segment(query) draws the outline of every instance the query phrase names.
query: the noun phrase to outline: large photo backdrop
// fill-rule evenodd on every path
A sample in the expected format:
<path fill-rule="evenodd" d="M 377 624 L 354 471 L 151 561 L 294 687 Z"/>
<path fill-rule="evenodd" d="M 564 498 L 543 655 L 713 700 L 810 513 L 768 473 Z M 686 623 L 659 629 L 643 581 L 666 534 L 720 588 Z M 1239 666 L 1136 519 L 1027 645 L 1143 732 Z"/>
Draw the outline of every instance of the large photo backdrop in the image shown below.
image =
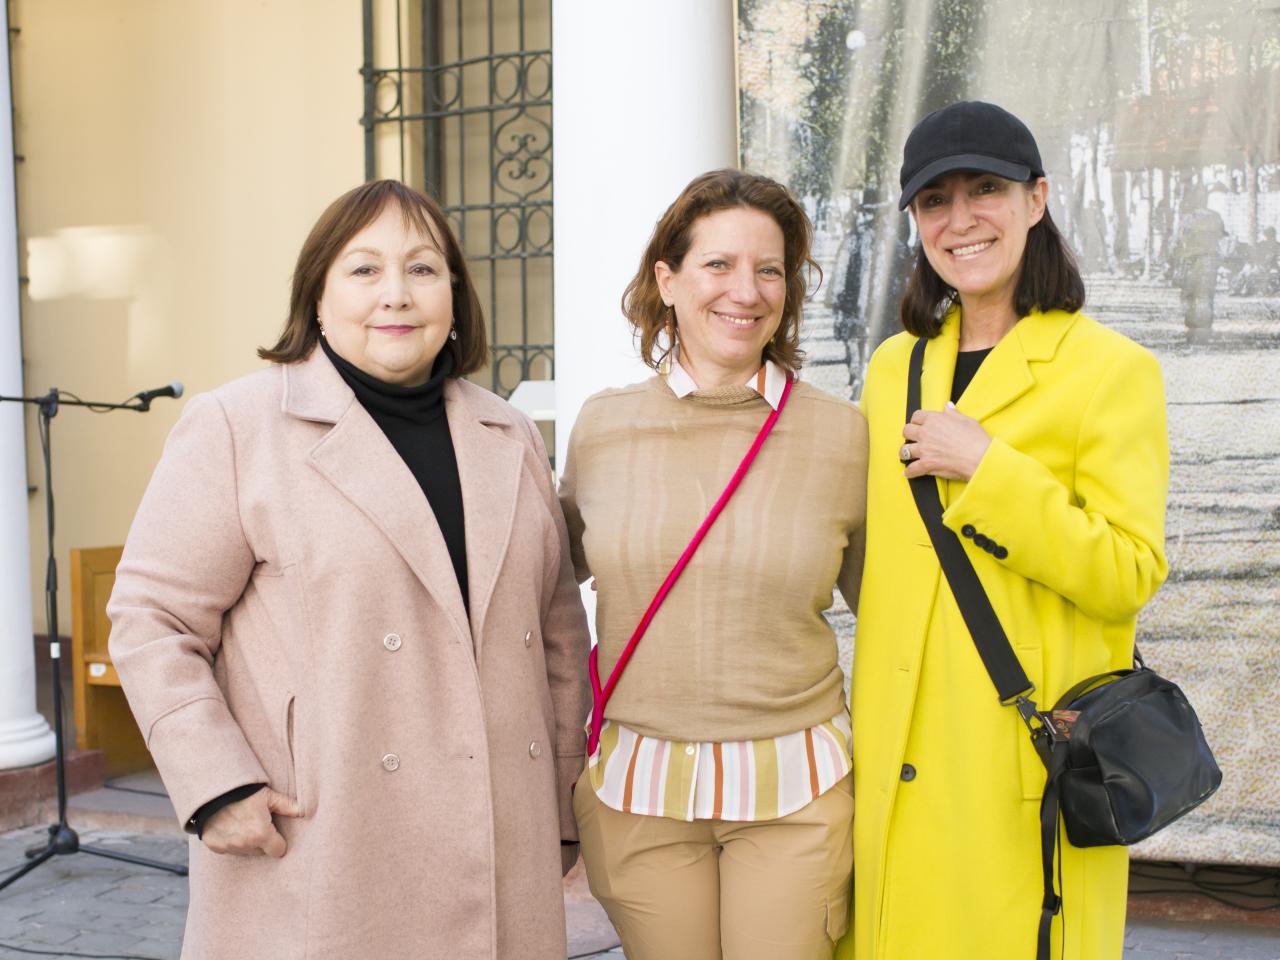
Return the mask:
<path fill-rule="evenodd" d="M 1188 690 L 1225 773 L 1223 787 L 1204 807 L 1133 850 L 1142 858 L 1280 866 L 1280 333 L 1280 0 L 1086 0 L 1031 5 L 1017 0 L 739 0 L 738 53 L 743 167 L 786 182 L 804 200 L 817 229 L 817 257 L 826 276 L 806 311 L 806 379 L 838 395 L 857 399 L 867 359 L 878 343 L 899 330 L 896 310 L 916 243 L 909 218 L 896 207 L 902 142 L 915 122 L 932 109 L 962 98 L 1000 103 L 1028 123 L 1039 143 L 1051 188 L 1050 209 L 1080 259 L 1089 294 L 1085 311 L 1154 351 L 1166 379 L 1172 465 L 1167 528 L 1170 579 L 1139 619 L 1138 640 L 1149 662 Z M 853 618 L 844 609 L 833 614 L 846 658 L 852 642 Z"/>

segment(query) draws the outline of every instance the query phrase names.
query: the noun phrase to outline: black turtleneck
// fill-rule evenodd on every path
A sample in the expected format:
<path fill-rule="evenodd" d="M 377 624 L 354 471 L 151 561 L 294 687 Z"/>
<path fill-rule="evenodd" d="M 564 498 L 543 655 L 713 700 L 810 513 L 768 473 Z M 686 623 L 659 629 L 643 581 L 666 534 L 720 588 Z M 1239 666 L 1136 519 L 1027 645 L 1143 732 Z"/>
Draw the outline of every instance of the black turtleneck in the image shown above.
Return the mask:
<path fill-rule="evenodd" d="M 451 354 L 445 349 L 438 356 L 428 381 L 421 386 L 407 387 L 387 383 L 368 375 L 335 353 L 325 340 L 320 340 L 326 354 L 362 405 L 378 425 L 418 482 L 434 514 L 451 558 L 463 602 L 469 616 L 469 602 L 463 506 L 457 463 L 445 411 L 443 386 L 453 367 Z"/>

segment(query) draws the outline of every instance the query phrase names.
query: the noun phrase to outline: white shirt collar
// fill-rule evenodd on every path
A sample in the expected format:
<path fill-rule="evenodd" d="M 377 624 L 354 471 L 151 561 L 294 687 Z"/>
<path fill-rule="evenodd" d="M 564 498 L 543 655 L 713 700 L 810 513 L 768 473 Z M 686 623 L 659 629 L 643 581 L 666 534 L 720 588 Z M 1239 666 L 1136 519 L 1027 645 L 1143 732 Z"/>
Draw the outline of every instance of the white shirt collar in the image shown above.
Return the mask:
<path fill-rule="evenodd" d="M 772 361 L 765 361 L 761 368 L 744 384 L 759 393 L 773 409 L 777 410 L 786 382 L 786 372 L 777 364 Z M 684 367 L 679 363 L 678 344 L 672 351 L 668 359 L 666 374 L 666 382 L 677 398 L 681 398 L 699 389 L 698 385 Z"/>

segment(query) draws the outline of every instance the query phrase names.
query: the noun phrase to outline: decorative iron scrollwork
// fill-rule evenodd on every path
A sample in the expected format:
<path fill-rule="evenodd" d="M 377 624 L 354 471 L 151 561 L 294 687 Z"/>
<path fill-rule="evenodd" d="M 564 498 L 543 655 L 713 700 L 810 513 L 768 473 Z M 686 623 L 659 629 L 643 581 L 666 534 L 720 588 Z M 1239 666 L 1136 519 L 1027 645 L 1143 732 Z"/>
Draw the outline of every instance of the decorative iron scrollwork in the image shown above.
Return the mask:
<path fill-rule="evenodd" d="M 550 123 L 522 108 L 501 123 L 494 132 L 493 143 L 496 159 L 494 166 L 494 179 L 497 186 L 513 196 L 525 199 L 549 186 L 551 179 L 550 149 L 552 137 Z"/>

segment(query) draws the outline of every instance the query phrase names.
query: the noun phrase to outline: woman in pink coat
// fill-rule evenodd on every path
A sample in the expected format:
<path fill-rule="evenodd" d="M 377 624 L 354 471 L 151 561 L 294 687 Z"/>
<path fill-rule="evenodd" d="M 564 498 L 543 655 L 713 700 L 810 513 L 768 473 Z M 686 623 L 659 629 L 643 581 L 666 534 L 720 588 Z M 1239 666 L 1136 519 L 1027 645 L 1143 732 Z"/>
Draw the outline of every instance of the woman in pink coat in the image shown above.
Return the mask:
<path fill-rule="evenodd" d="M 434 201 L 394 181 L 366 184 L 336 200 L 316 223 L 297 260 L 288 320 L 276 346 L 259 352 L 274 365 L 191 400 L 171 436 L 130 531 L 110 605 L 112 658 L 191 844 L 191 899 L 183 956 L 200 960 L 270 958 L 563 960 L 566 948 L 560 876 L 578 853 L 569 786 L 583 765 L 584 674 L 588 637 L 559 508 L 538 430 L 502 400 L 461 378 L 487 360 L 484 321 L 458 243 Z"/>

